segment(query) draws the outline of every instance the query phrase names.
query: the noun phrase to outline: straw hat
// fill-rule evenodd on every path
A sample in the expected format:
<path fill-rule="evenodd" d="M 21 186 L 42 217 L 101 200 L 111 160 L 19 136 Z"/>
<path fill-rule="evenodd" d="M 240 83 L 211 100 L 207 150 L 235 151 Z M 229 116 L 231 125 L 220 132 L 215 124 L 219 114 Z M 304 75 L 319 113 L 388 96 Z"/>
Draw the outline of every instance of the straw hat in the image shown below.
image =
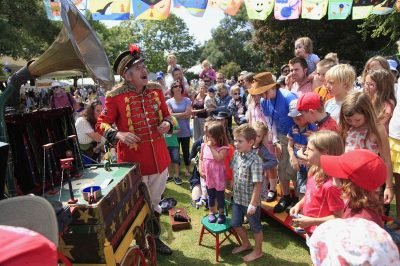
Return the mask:
<path fill-rule="evenodd" d="M 263 93 L 267 91 L 276 87 L 277 85 L 273 78 L 272 73 L 268 72 L 263 72 L 254 76 L 254 82 L 252 85 L 251 89 L 248 90 L 249 94 L 254 95 L 262 94 Z"/>

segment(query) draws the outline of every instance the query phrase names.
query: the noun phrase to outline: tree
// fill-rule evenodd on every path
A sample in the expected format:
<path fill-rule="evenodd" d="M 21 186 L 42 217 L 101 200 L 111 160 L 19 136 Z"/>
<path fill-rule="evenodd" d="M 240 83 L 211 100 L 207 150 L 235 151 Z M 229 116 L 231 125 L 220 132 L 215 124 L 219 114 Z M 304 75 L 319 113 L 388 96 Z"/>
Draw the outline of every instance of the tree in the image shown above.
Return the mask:
<path fill-rule="evenodd" d="M 37 0 L 0 0 L 0 27 L 1 31 L 0 46 L 0 55 L 10 56 L 14 58 L 20 58 L 29 59 L 42 54 L 45 50 L 55 39 L 61 28 L 61 22 L 54 22 L 47 19 L 43 5 L 43 1 Z"/>
<path fill-rule="evenodd" d="M 348 61 L 360 71 L 362 70 L 362 66 L 369 57 L 384 47 L 388 42 L 388 38 L 382 37 L 375 40 L 366 35 L 364 39 L 359 32 L 359 26 L 363 21 L 347 19 L 342 21 L 338 20 L 331 20 L 329 21 L 325 18 L 321 20 L 308 20 L 304 19 L 281 21 L 275 20 L 271 15 L 266 21 L 252 21 L 255 29 L 254 42 L 257 47 L 265 53 L 265 62 L 270 69 L 277 71 L 281 65 L 288 62 L 294 55 L 294 42 L 298 37 L 307 36 L 313 40 L 314 44 L 314 52 L 323 58 L 327 53 L 332 52 L 338 53 L 339 60 Z"/>
<path fill-rule="evenodd" d="M 213 65 L 215 69 L 219 69 L 223 66 L 231 62 L 237 63 L 240 67 L 242 69 L 256 72 L 264 68 L 263 61 L 263 54 L 254 49 L 251 41 L 253 28 L 247 17 L 244 4 L 237 15 L 233 17 L 229 16 L 225 16 L 218 27 L 212 31 L 212 39 L 206 42 L 203 48 L 202 55 L 201 54 L 202 59 L 208 59 Z"/>
<path fill-rule="evenodd" d="M 237 76 L 241 71 L 241 69 L 239 65 L 235 62 L 230 62 L 227 64 L 222 66 L 219 71 L 223 73 L 225 77 Z"/>
<path fill-rule="evenodd" d="M 162 21 L 140 21 L 134 20 L 126 21 L 110 29 L 110 34 L 105 38 L 104 43 L 105 48 L 111 62 L 113 62 L 119 53 L 127 49 L 129 43 L 137 43 L 141 48 L 146 59 L 146 65 L 151 72 L 155 72 L 161 70 L 165 71 L 167 66 L 165 58 L 168 53 L 175 53 L 179 64 L 184 68 L 191 67 L 199 56 L 199 47 L 195 42 L 194 37 L 190 35 L 187 27 L 183 20 L 172 14 L 166 20 Z"/>

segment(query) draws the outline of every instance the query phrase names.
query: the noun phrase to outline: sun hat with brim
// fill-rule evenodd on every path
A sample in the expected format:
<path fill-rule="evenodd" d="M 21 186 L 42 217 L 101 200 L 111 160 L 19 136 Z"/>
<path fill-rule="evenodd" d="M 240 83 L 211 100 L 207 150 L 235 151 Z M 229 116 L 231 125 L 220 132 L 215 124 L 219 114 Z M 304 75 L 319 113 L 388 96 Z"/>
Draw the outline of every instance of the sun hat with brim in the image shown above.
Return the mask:
<path fill-rule="evenodd" d="M 326 175 L 342 179 L 347 179 L 359 187 L 371 192 L 374 191 L 384 184 L 387 177 L 387 169 L 385 164 L 381 157 L 374 152 L 364 149 L 358 149 L 349 151 L 339 156 L 326 155 L 322 155 L 320 159 L 320 165 Z"/>
<path fill-rule="evenodd" d="M 333 219 L 325 222 L 318 226 L 310 238 L 308 243 L 310 250 L 311 259 L 314 266 L 341 265 L 347 265 L 394 266 L 400 265 L 399 255 L 399 251 L 391 236 L 382 228 L 374 222 L 366 219 L 353 217 L 345 219 Z"/>
<path fill-rule="evenodd" d="M 118 56 L 114 63 L 113 68 L 114 72 L 119 75 L 121 76 L 132 66 L 145 60 L 141 55 L 141 51 L 139 47 L 135 44 L 131 44 L 130 46 L 129 44 L 129 50 L 125 51 Z"/>
<path fill-rule="evenodd" d="M 251 88 L 248 90 L 249 94 L 254 95 L 262 94 L 263 93 L 271 89 L 276 88 L 277 84 L 273 78 L 272 74 L 269 72 L 263 72 L 254 76 L 254 83 L 253 83 Z"/>
<path fill-rule="evenodd" d="M 0 201 L 0 225 L 6 225 L 27 228 L 41 234 L 58 246 L 58 225 L 55 211 L 51 204 L 44 198 L 36 196 L 19 196 L 17 197 L 9 198 Z"/>

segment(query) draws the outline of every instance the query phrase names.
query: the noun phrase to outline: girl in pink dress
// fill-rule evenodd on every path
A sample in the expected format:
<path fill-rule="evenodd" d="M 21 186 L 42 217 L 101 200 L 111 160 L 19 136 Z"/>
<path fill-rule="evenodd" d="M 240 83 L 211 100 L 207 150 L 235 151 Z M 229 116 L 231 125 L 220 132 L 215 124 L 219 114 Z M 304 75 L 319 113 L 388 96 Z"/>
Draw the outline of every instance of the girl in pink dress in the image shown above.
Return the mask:
<path fill-rule="evenodd" d="M 392 169 L 388 136 L 384 126 L 377 118 L 371 102 L 368 96 L 362 92 L 353 92 L 346 96 L 343 102 L 340 113 L 340 123 L 339 121 L 340 134 L 345 142 L 345 152 L 357 149 L 365 149 L 378 153 L 385 163 L 387 170 L 386 186 L 383 195 L 383 200 L 385 204 L 389 204 L 394 197 L 393 190 Z"/>
<path fill-rule="evenodd" d="M 208 219 L 211 224 L 217 222 L 221 224 L 225 223 L 226 219 L 224 212 L 225 201 L 224 194 L 226 183 L 226 170 L 224 164 L 224 160 L 227 154 L 228 146 L 228 141 L 225 128 L 221 123 L 215 122 L 209 124 L 205 133 L 206 137 L 205 143 L 201 145 L 199 164 L 199 172 L 201 177 L 205 179 L 207 188 L 209 208 L 209 212 Z M 215 206 L 215 201 L 217 201 L 219 214 L 217 220 Z"/>

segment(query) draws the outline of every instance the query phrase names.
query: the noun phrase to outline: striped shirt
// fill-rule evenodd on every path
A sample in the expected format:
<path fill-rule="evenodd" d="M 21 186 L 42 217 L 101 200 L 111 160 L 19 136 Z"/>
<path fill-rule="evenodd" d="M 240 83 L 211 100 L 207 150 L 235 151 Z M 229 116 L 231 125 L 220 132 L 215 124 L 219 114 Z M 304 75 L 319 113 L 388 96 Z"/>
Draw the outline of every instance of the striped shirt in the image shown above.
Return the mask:
<path fill-rule="evenodd" d="M 254 188 L 254 183 L 262 182 L 263 176 L 262 163 L 262 159 L 258 156 L 257 151 L 253 149 L 253 150 L 245 154 L 241 154 L 236 150 L 231 162 L 231 167 L 233 171 L 234 175 L 234 185 L 233 194 L 234 202 L 240 205 L 247 206 L 250 204 Z M 260 202 L 260 199 L 257 200 L 257 206 Z"/>

